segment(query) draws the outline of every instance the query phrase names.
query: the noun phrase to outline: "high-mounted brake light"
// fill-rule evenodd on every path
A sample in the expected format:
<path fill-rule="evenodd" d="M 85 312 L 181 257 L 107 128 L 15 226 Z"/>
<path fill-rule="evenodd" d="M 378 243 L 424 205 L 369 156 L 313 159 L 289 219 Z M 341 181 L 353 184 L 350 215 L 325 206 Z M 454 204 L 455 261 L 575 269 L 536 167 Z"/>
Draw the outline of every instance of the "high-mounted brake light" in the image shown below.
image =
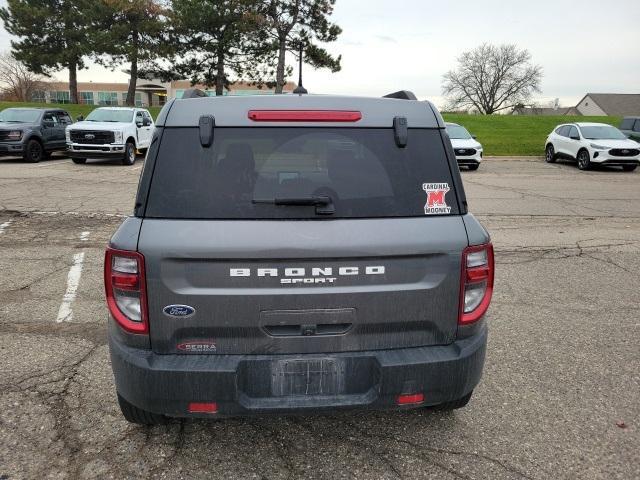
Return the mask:
<path fill-rule="evenodd" d="M 494 281 L 494 253 L 492 243 L 469 247 L 463 251 L 462 260 L 461 289 L 459 325 L 465 325 L 478 321 L 486 312 L 491 301 Z"/>
<path fill-rule="evenodd" d="M 253 121 L 260 122 L 356 122 L 362 119 L 362 114 L 358 111 L 341 111 L 319 110 L 252 110 L 248 112 L 248 118 Z"/>
<path fill-rule="evenodd" d="M 107 305 L 111 314 L 117 323 L 126 331 L 131 333 L 148 334 L 148 320 L 146 290 L 144 256 L 137 252 L 125 251 L 107 248 L 105 256 L 104 275 Z"/>

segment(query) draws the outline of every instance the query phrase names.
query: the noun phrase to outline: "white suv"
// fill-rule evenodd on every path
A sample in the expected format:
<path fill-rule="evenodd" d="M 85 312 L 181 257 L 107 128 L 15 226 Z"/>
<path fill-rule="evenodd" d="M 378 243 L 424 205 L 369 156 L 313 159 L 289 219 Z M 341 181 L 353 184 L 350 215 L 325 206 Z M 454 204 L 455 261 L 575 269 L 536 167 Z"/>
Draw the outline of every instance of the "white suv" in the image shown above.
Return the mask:
<path fill-rule="evenodd" d="M 66 138 L 68 153 L 74 163 L 81 164 L 85 163 L 87 158 L 120 159 L 124 165 L 133 165 L 136 159 L 136 150 L 144 151 L 149 147 L 154 131 L 154 121 L 146 109 L 118 107 L 101 107 L 92 111 L 85 120 L 69 126 L 66 130 Z"/>
<path fill-rule="evenodd" d="M 589 170 L 594 164 L 612 166 L 620 166 L 625 171 L 630 172 L 635 170 L 640 163 L 640 145 L 636 142 L 627 138 L 620 130 L 607 124 L 593 123 L 574 123 L 561 125 L 555 128 L 547 138 L 545 149 L 545 158 L 548 163 L 553 163 L 558 158 L 565 158 L 577 161 L 579 170 Z"/>
<path fill-rule="evenodd" d="M 471 170 L 477 170 L 483 158 L 483 147 L 476 139 L 476 137 L 471 135 L 463 126 L 453 123 L 446 123 L 446 130 L 453 146 L 457 162 L 459 166 L 464 166 Z"/>

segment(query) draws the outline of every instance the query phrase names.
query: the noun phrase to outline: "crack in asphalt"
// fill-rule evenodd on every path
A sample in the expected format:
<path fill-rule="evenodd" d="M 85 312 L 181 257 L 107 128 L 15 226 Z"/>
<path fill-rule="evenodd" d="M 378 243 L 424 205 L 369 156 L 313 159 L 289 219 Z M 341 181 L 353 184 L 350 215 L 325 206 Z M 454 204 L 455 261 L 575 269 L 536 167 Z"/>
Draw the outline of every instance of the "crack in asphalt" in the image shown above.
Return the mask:
<path fill-rule="evenodd" d="M 431 453 L 444 454 L 458 456 L 469 456 L 488 461 L 511 473 L 515 474 L 522 478 L 529 480 L 534 480 L 533 478 L 515 468 L 508 465 L 502 461 L 488 455 L 477 452 L 467 452 L 460 450 L 452 450 L 424 445 L 420 445 L 413 442 L 390 435 L 375 434 L 370 431 L 363 430 L 353 422 L 347 422 L 352 428 L 360 433 L 363 437 L 373 439 L 389 440 L 409 446 L 418 451 L 424 450 Z M 464 475 L 454 470 L 458 475 Z M 472 478 L 465 475 L 466 476 L 460 478 Z M 432 462 L 433 458 L 428 460 Z M 443 466 L 438 464 L 436 466 Z"/>

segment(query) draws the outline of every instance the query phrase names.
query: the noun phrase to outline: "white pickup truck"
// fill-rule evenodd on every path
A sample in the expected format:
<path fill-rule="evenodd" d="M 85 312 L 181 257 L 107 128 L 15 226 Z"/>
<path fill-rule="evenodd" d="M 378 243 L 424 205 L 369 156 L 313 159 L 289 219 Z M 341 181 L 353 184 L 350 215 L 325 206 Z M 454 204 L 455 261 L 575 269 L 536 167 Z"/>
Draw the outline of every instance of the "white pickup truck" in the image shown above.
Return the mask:
<path fill-rule="evenodd" d="M 144 152 L 150 145 L 154 129 L 154 121 L 146 109 L 118 107 L 101 107 L 92 111 L 85 120 L 69 125 L 66 130 L 67 152 L 75 164 L 84 164 L 88 158 L 115 159 L 121 159 L 124 165 L 133 165 L 136 159 L 136 151 Z"/>

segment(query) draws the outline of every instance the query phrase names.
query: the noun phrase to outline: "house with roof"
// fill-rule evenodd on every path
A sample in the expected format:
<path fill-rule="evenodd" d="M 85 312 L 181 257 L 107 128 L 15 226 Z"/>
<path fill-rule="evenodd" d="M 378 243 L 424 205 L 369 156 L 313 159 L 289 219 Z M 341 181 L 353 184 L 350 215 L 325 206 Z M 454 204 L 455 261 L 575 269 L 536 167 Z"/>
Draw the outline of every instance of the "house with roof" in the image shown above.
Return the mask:
<path fill-rule="evenodd" d="M 640 94 L 631 94 L 589 93 L 577 104 L 576 108 L 581 115 L 590 116 L 635 116 L 640 115 Z"/>

